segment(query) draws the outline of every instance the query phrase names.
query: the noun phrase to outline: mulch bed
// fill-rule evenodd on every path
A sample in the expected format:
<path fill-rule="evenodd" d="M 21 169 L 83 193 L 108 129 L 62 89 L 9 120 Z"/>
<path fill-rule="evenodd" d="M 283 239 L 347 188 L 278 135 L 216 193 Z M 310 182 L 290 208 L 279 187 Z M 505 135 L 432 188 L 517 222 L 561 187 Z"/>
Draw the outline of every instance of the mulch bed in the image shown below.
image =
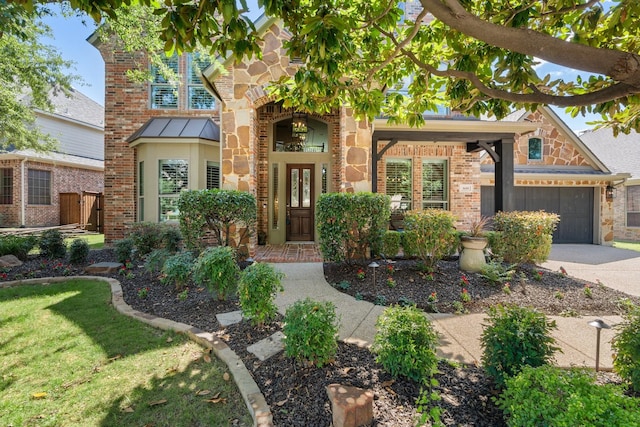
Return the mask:
<path fill-rule="evenodd" d="M 263 362 L 246 351 L 246 347 L 282 329 L 282 317 L 262 328 L 256 328 L 246 321 L 223 329 L 217 321 L 214 314 L 239 310 L 238 300 L 218 301 L 204 289 L 190 284 L 185 294 L 160 282 L 158 275 L 146 272 L 142 263 L 135 263 L 131 269 L 111 274 L 122 283 L 125 301 L 134 309 L 184 323 L 218 334 L 242 359 L 264 394 L 273 414 L 276 426 L 330 426 L 332 422 L 330 406 L 326 392 L 327 385 L 337 383 L 371 389 L 374 393 L 374 426 L 414 426 L 417 415 L 415 402 L 420 393 L 421 385 L 405 379 L 394 379 L 383 370 L 369 350 L 341 342 L 334 361 L 323 368 L 304 366 L 281 353 Z M 326 279 L 340 290 L 358 298 L 390 304 L 411 302 L 428 311 L 452 312 L 463 288 L 471 297 L 471 301 L 462 305 L 466 312 L 481 312 L 496 303 L 510 303 L 532 306 L 547 314 L 598 315 L 620 313 L 620 302 L 623 297 L 640 304 L 638 299 L 600 285 L 577 280 L 559 273 L 529 266 L 517 270 L 509 285 L 510 293 L 505 293 L 503 285 L 494 285 L 476 274 L 463 274 L 458 270 L 456 258 L 438 262 L 432 278 L 415 260 L 400 260 L 389 265 L 380 260 L 375 287 L 372 272 L 367 263 L 349 265 L 328 263 L 324 265 Z M 441 360 L 436 378 L 441 399 L 437 404 L 443 409 L 442 422 L 452 426 L 503 426 L 504 422 L 501 412 L 495 407 L 492 398 L 497 394 L 482 369 L 476 366 L 454 365 Z M 82 267 L 74 267 L 57 261 L 49 262 L 37 257 L 31 259 L 22 266 L 11 269 L 2 280 L 84 274 Z M 89 263 L 116 260 L 111 248 L 98 251 L 91 251 Z M 614 374 L 601 374 L 603 382 L 620 382 Z M 356 275 L 361 268 L 365 273 L 365 279 L 359 279 Z M 386 283 L 390 276 L 396 285 L 392 288 Z M 142 288 L 149 290 L 144 298 L 139 295 Z M 590 288 L 591 298 L 584 292 L 585 284 Z M 428 299 L 434 293 L 437 297 L 435 303 Z"/>

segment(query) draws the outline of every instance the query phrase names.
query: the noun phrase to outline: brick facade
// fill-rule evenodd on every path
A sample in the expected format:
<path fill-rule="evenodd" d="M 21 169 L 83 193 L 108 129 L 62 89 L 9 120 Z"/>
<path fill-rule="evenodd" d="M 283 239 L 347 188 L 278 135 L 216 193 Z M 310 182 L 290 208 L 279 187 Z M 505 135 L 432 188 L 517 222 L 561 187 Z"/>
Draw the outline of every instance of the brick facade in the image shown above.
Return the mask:
<path fill-rule="evenodd" d="M 84 191 L 103 192 L 103 171 L 85 169 L 42 162 L 38 162 L 27 160 L 24 164 L 25 181 L 24 186 L 24 200 L 27 201 L 28 189 L 28 169 L 51 171 L 51 205 L 31 205 L 25 202 L 25 218 L 22 222 L 21 206 L 23 200 L 21 196 L 22 180 L 22 161 L 17 159 L 11 160 L 0 160 L 0 168 L 11 168 L 13 172 L 13 203 L 9 205 L 0 205 L 0 225 L 4 227 L 17 227 L 23 225 L 28 227 L 49 226 L 55 226 L 60 225 L 60 216 L 59 193 L 76 193 L 80 194 Z"/>
<path fill-rule="evenodd" d="M 137 207 L 136 202 L 136 149 L 130 147 L 126 140 L 130 136 L 152 117 L 209 117 L 218 122 L 218 111 L 204 110 L 186 110 L 183 102 L 179 102 L 180 109 L 150 109 L 149 84 L 132 82 L 126 75 L 127 70 L 138 67 L 147 63 L 145 55 L 127 53 L 113 43 L 101 43 L 97 46 L 105 62 L 105 168 L 104 181 L 105 207 L 104 230 L 106 243 L 125 237 L 127 228 L 136 220 Z M 186 77 L 187 65 L 186 57 L 181 57 L 179 64 L 179 73 Z M 178 95 L 179 99 L 186 99 L 186 85 L 180 85 Z"/>

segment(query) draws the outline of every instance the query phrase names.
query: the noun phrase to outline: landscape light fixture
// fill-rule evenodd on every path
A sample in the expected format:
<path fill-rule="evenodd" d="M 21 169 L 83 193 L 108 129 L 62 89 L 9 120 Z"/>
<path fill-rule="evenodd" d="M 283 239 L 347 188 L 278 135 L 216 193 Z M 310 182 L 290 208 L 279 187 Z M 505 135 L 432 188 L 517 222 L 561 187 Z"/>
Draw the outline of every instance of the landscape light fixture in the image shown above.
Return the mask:
<path fill-rule="evenodd" d="M 376 269 L 380 266 L 377 262 L 373 261 L 367 266 L 373 269 L 373 281 L 374 289 L 375 291 L 376 281 Z"/>
<path fill-rule="evenodd" d="M 600 319 L 596 319 L 589 322 L 588 321 L 588 325 L 595 327 L 597 331 L 596 350 L 595 369 L 597 373 L 599 370 L 599 364 L 600 342 L 600 334 L 602 329 L 610 329 L 610 326 Z"/>

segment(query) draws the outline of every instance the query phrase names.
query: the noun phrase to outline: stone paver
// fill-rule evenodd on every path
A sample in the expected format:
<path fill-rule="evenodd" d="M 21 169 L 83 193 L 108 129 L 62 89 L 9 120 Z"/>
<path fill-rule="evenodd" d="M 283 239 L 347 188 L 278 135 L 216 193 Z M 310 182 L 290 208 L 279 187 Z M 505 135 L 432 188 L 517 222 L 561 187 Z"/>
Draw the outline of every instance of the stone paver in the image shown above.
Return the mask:
<path fill-rule="evenodd" d="M 224 327 L 231 325 L 236 324 L 241 322 L 243 318 L 242 311 L 239 310 L 237 311 L 216 314 L 216 318 L 219 324 Z"/>
<path fill-rule="evenodd" d="M 278 353 L 284 349 L 284 342 L 283 344 L 284 335 L 280 330 L 270 336 L 255 343 L 247 347 L 247 351 L 255 355 L 260 361 L 264 361 Z"/>

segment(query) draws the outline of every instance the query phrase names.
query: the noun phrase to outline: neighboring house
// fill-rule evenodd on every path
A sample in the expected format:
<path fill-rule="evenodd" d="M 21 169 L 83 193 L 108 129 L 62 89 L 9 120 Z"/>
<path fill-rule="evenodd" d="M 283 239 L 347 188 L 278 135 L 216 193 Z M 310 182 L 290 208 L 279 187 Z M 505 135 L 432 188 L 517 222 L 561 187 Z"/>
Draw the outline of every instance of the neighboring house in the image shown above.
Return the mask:
<path fill-rule="evenodd" d="M 53 112 L 36 111 L 36 126 L 44 133 L 50 135 L 57 140 L 56 152 L 37 152 L 30 150 L 14 150 L 0 151 L 0 227 L 18 227 L 53 226 L 70 223 L 79 223 L 84 218 L 89 223 L 90 209 L 85 216 L 80 206 L 83 202 L 92 203 L 104 189 L 104 123 L 104 108 L 75 89 L 68 97 L 61 93 L 50 97 L 54 107 Z M 95 229 L 98 225 L 94 217 L 90 228 Z"/>
<path fill-rule="evenodd" d="M 630 178 L 615 182 L 612 191 L 614 211 L 614 236 L 615 240 L 640 241 L 640 135 L 634 131 L 627 135 L 621 133 L 615 136 L 610 128 L 603 128 L 583 133 L 579 138 L 615 173 L 630 173 Z"/>
<path fill-rule="evenodd" d="M 107 241 L 124 237 L 129 224 L 138 221 L 170 221 L 176 219 L 175 202 L 181 190 L 216 187 L 218 176 L 222 188 L 252 192 L 257 198 L 259 233 L 266 235 L 269 244 L 317 240 L 315 206 L 320 194 L 330 192 L 378 191 L 392 196 L 398 210 L 434 208 L 448 209 L 457 217 L 460 230 L 494 209 L 560 209 L 563 230 L 557 239 L 603 244 L 610 243 L 613 235 L 611 203 L 605 198 L 605 189 L 616 178 L 550 110 L 501 121 L 469 119 L 455 113 L 429 116 L 424 126 L 418 129 L 388 124 L 383 118 L 372 123 L 356 120 L 350 108 L 344 107 L 325 115 L 301 114 L 273 101 L 266 89 L 270 82 L 295 72 L 297 64 L 288 58 L 282 44 L 289 36 L 276 20 L 262 16 L 255 24 L 264 41 L 262 59 L 235 63 L 229 59 L 220 67 L 207 67 L 201 76 L 202 86 L 194 79 L 188 55 L 174 60 L 185 77 L 180 87 L 168 87 L 160 77 L 149 84 L 128 83 L 122 69 L 134 65 L 134 56 L 117 48 L 115 44 L 102 44 L 94 37 L 89 39 L 102 53 L 106 68 L 105 155 L 105 234 Z M 189 90 L 206 88 L 217 97 L 218 103 L 192 103 Z M 481 158 L 486 149 L 497 163 Z M 570 203 L 563 203 L 568 195 L 572 198 Z"/>

